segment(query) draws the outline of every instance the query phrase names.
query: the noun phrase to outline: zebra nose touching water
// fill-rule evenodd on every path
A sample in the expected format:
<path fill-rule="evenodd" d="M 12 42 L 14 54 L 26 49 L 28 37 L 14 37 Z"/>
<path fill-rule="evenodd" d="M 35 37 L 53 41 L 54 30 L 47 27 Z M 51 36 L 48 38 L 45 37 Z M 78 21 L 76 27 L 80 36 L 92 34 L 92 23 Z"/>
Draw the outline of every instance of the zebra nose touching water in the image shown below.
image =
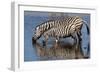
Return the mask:
<path fill-rule="evenodd" d="M 62 19 L 49 20 L 45 22 L 44 22 L 41 24 L 37 26 L 36 25 L 34 36 L 32 38 L 33 43 L 36 43 L 37 40 L 43 36 L 45 38 L 43 43 L 45 44 L 43 45 L 47 45 L 48 40 L 51 36 L 52 37 L 56 39 L 56 43 L 61 39 L 59 38 L 63 38 L 72 37 L 70 38 L 74 39 L 76 47 L 75 46 L 76 51 L 81 43 L 81 39 L 82 41 L 81 36 L 82 35 L 81 31 L 83 24 L 85 24 L 87 29 L 87 33 L 89 36 L 89 28 L 86 21 L 84 21 L 81 17 L 77 16 L 68 16 Z"/>

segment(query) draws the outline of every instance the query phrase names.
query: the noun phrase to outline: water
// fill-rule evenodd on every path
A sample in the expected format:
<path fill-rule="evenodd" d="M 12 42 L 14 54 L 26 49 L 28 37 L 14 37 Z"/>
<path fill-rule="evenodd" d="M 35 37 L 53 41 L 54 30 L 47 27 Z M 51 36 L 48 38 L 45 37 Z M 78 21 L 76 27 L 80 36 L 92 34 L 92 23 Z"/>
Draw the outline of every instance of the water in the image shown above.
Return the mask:
<path fill-rule="evenodd" d="M 68 42 L 63 42 L 63 40 L 69 41 L 68 40 L 70 39 L 65 38 L 67 39 L 60 39 L 62 40 L 58 43 L 55 43 L 55 40 L 54 42 L 52 38 L 51 41 L 49 39 L 48 46 L 46 47 L 44 47 L 41 41 L 43 40 L 41 38 L 36 44 L 32 44 L 32 37 L 34 34 L 34 28 L 41 23 L 51 18 L 55 18 L 54 17 L 50 17 L 50 13 L 44 12 L 39 12 L 25 11 L 24 14 L 24 30 L 25 28 L 24 33 L 24 60 L 25 62 L 32 61 L 48 60 L 52 60 L 67 59 L 75 59 L 76 57 L 75 53 L 75 49 L 74 48 L 76 47 L 72 47 L 73 45 L 73 40 Z M 90 57 L 90 49 L 88 45 L 90 45 L 89 43 L 90 39 L 89 41 L 90 38 L 88 34 L 87 36 L 87 31 L 85 26 L 84 24 L 81 33 L 82 31 L 82 40 L 81 49 L 77 51 L 77 54 L 79 55 L 77 55 L 79 59 L 86 57 Z M 77 15 L 82 17 L 82 20 L 83 18 L 86 22 L 87 21 L 89 27 L 90 25 L 90 15 L 88 14 L 83 14 L 83 13 L 81 14 L 77 13 L 79 14 L 73 13 L 66 13 L 63 15 L 68 15 L 73 16 Z M 71 45 L 71 47 L 68 47 L 68 45 Z M 66 46 L 66 47 L 63 46 L 67 45 Z"/>

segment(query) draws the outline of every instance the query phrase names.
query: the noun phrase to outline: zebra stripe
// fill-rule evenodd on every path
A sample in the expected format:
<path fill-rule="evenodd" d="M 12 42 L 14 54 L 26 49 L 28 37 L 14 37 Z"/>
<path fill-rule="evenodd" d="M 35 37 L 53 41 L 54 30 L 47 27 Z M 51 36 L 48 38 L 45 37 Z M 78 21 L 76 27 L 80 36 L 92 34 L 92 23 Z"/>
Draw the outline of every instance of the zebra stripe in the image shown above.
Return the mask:
<path fill-rule="evenodd" d="M 62 38 L 66 36 L 69 36 L 69 34 L 66 34 L 66 27 L 61 27 L 57 28 L 53 28 L 45 32 L 43 35 L 47 40 L 48 38 L 46 37 L 53 37 L 60 38 L 61 37 Z"/>
<path fill-rule="evenodd" d="M 41 24 L 36 27 L 36 33 L 37 33 L 39 34 L 35 36 L 39 37 L 44 33 L 48 31 L 49 32 L 52 32 L 52 36 L 54 33 L 57 34 L 61 35 L 66 34 L 67 36 L 77 31 L 80 31 L 83 23 L 82 17 L 81 19 L 79 16 L 67 16 L 66 18 L 62 19 L 50 20 L 45 22 Z M 66 27 L 66 28 L 65 29 L 65 27 Z M 53 29 L 52 30 L 52 28 L 53 28 Z M 54 30 L 54 28 L 55 28 L 55 29 Z M 49 33 L 49 34 L 50 34 L 51 33 Z M 56 36 L 57 38 L 57 35 Z"/>

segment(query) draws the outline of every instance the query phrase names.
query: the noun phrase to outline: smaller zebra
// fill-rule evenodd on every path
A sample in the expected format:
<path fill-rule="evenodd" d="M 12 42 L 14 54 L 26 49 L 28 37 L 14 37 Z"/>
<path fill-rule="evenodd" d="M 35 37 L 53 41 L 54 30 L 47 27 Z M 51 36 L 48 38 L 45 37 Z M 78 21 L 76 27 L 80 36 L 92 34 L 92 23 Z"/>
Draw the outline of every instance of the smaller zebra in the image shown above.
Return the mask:
<path fill-rule="evenodd" d="M 43 33 L 43 35 L 46 41 L 46 43 L 49 37 L 53 37 L 56 38 L 56 42 L 60 39 L 58 38 L 62 38 L 67 37 L 68 33 L 67 35 L 66 28 L 68 26 L 65 27 L 53 28 Z"/>

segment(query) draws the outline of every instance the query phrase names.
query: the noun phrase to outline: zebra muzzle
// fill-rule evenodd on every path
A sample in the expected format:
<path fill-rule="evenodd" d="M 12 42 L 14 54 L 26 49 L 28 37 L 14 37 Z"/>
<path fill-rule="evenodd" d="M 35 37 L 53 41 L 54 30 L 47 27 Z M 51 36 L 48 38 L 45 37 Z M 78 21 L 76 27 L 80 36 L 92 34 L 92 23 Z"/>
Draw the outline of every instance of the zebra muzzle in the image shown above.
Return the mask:
<path fill-rule="evenodd" d="M 33 44 L 36 43 L 36 38 L 32 37 L 32 42 Z"/>

